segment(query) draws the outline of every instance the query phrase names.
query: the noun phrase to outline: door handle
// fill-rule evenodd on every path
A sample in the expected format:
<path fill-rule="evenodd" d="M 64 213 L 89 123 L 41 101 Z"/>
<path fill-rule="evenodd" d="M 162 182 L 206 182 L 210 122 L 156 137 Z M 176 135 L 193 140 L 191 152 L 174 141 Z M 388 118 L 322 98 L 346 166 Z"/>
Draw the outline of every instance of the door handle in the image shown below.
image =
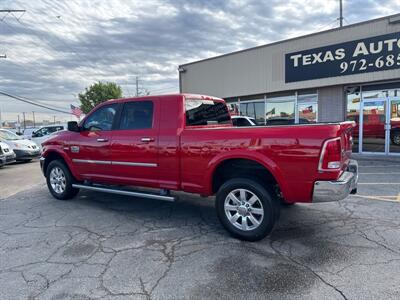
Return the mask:
<path fill-rule="evenodd" d="M 148 143 L 149 142 L 153 142 L 154 140 L 154 138 L 146 137 L 144 137 L 140 139 L 142 140 L 140 141 Z"/>
<path fill-rule="evenodd" d="M 97 142 L 108 142 L 108 139 L 104 138 L 99 138 L 98 137 Z"/>

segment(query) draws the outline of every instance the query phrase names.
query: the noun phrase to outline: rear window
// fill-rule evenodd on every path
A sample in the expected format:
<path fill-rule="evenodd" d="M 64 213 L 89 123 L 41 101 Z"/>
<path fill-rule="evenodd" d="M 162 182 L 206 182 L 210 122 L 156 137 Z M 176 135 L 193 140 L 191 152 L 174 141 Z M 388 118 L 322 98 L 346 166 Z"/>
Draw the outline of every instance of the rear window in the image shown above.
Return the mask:
<path fill-rule="evenodd" d="M 186 125 L 189 126 L 213 125 L 226 124 L 231 124 L 229 112 L 224 102 L 210 100 L 190 99 L 186 99 L 185 103 L 186 119 Z"/>
<path fill-rule="evenodd" d="M 148 129 L 152 128 L 153 120 L 153 101 L 134 101 L 125 103 L 122 111 L 120 125 L 119 129 L 124 130 L 144 129 Z"/>

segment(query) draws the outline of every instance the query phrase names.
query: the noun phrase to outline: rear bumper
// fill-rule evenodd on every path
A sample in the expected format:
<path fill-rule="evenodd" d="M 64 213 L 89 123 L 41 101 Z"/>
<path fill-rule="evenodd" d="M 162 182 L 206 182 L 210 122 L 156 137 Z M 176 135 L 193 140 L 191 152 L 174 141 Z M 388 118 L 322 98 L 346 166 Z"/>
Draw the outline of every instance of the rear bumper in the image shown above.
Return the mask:
<path fill-rule="evenodd" d="M 313 200 L 314 203 L 326 202 L 339 201 L 344 199 L 350 194 L 354 194 L 357 192 L 358 174 L 358 163 L 354 160 L 350 160 L 349 166 L 345 172 L 341 175 L 337 181 L 317 181 L 314 183 Z"/>

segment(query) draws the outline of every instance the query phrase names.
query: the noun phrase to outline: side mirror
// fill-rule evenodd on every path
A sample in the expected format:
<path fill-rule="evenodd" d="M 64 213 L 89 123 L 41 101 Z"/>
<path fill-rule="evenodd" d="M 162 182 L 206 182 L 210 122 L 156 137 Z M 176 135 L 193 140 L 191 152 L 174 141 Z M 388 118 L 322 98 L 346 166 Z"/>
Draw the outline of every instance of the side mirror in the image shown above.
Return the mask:
<path fill-rule="evenodd" d="M 68 131 L 77 132 L 81 131 L 80 130 L 80 129 L 77 122 L 75 121 L 70 121 L 67 123 L 67 127 Z"/>
<path fill-rule="evenodd" d="M 35 137 L 38 137 L 37 133 L 35 132 L 33 132 L 32 135 L 33 139 Z"/>

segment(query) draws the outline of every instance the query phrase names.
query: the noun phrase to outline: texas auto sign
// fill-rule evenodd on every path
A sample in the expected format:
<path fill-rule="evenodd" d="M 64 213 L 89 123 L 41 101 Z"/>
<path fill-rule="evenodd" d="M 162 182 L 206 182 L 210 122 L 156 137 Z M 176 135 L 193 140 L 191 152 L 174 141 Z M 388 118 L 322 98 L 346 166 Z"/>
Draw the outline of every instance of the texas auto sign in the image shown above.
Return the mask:
<path fill-rule="evenodd" d="M 400 69 L 400 32 L 384 35 L 353 41 L 291 53 L 285 55 L 285 83 L 324 78 L 387 70 L 396 69 Z"/>

